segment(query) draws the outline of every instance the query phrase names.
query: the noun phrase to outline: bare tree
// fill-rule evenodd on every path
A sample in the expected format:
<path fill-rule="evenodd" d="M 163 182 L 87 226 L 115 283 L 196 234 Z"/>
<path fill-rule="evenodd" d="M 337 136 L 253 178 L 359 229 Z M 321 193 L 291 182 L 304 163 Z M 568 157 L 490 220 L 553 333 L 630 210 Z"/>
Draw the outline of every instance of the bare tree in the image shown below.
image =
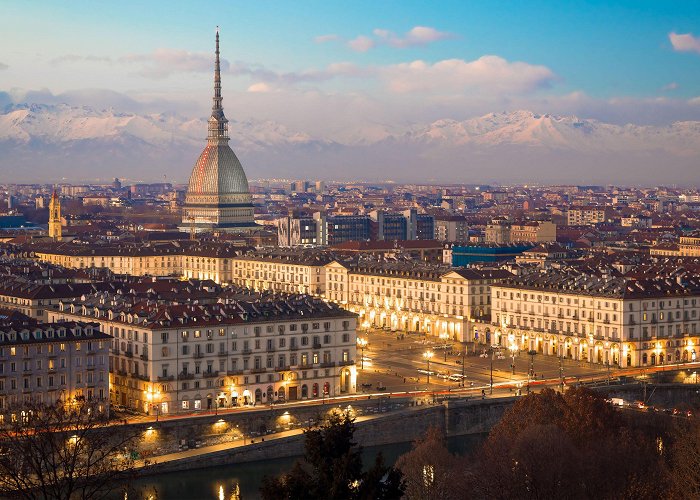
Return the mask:
<path fill-rule="evenodd" d="M 0 425 L 0 496 L 25 499 L 97 499 L 104 498 L 135 473 L 133 448 L 136 441 L 137 431 L 121 426 L 110 425 L 99 410 L 99 404 L 82 400 L 75 400 L 68 404 L 58 403 L 54 405 L 25 405 L 13 412 L 8 412 Z"/>
<path fill-rule="evenodd" d="M 447 500 L 457 500 L 465 497 L 465 486 L 464 479 L 466 466 L 462 458 L 452 454 L 448 451 L 445 437 L 438 428 L 430 428 L 424 437 L 416 441 L 412 450 L 399 457 L 395 466 L 402 473 L 405 484 L 404 498 L 408 500 L 419 500 L 435 498 Z"/>

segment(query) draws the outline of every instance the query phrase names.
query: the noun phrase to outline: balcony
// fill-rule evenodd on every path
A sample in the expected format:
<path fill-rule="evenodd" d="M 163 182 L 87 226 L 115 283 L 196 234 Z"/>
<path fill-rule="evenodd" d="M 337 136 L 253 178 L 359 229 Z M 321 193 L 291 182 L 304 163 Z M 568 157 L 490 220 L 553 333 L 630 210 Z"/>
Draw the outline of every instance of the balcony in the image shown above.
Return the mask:
<path fill-rule="evenodd" d="M 127 372 L 124 370 L 116 370 L 116 374 L 120 376 L 127 376 Z"/>
<path fill-rule="evenodd" d="M 202 373 L 205 378 L 211 378 L 216 377 L 220 374 L 219 373 L 218 371 L 206 371 Z"/>
<path fill-rule="evenodd" d="M 119 349 L 120 348 L 112 348 L 111 350 L 112 354 L 116 355 L 120 355 L 121 353 Z"/>
<path fill-rule="evenodd" d="M 193 357 L 196 358 L 202 358 L 204 357 L 204 353 L 200 351 L 196 351 L 193 353 Z"/>
<path fill-rule="evenodd" d="M 280 365 L 276 367 L 277 372 L 278 371 L 286 371 L 290 370 L 290 365 Z"/>
<path fill-rule="evenodd" d="M 217 354 L 217 356 L 221 356 L 224 357 L 228 355 L 228 351 L 218 351 Z"/>
<path fill-rule="evenodd" d="M 186 372 L 180 372 L 178 375 L 178 380 L 187 380 L 194 379 L 194 373 Z"/>
<path fill-rule="evenodd" d="M 157 381 L 160 382 L 162 382 L 173 381 L 175 377 L 171 375 L 167 376 L 161 376 L 157 377 Z"/>
<path fill-rule="evenodd" d="M 352 360 L 348 360 L 346 361 L 338 361 L 337 364 L 339 366 L 347 366 L 354 365 L 356 361 Z"/>
<path fill-rule="evenodd" d="M 313 349 L 321 349 L 322 347 L 321 343 L 317 342 L 314 342 L 313 345 Z"/>
<path fill-rule="evenodd" d="M 252 354 L 252 350 L 248 348 L 247 349 L 243 349 L 242 352 L 243 355 L 250 355 Z"/>
<path fill-rule="evenodd" d="M 299 346 L 295 345 L 290 345 L 289 348 L 289 350 L 295 351 L 299 349 Z"/>
<path fill-rule="evenodd" d="M 135 374 L 134 377 L 140 380 L 146 381 L 150 381 L 150 377 L 148 375 L 140 374 Z"/>
<path fill-rule="evenodd" d="M 124 352 L 124 355 L 129 358 L 133 358 L 134 353 L 132 352 L 134 351 L 128 351 L 128 350 Z"/>
<path fill-rule="evenodd" d="M 336 366 L 336 363 L 334 362 L 324 362 L 320 364 L 320 368 L 331 368 Z"/>
<path fill-rule="evenodd" d="M 275 352 L 276 350 L 276 348 L 274 347 L 267 347 L 266 352 Z"/>
<path fill-rule="evenodd" d="M 226 372 L 228 376 L 234 376 L 241 375 L 245 372 L 242 370 L 231 370 Z"/>
<path fill-rule="evenodd" d="M 148 361 L 149 358 L 147 353 L 144 353 L 140 355 L 140 359 L 144 361 Z"/>
<path fill-rule="evenodd" d="M 266 372 L 266 368 L 254 368 L 250 370 L 250 373 L 253 374 L 265 373 Z"/>

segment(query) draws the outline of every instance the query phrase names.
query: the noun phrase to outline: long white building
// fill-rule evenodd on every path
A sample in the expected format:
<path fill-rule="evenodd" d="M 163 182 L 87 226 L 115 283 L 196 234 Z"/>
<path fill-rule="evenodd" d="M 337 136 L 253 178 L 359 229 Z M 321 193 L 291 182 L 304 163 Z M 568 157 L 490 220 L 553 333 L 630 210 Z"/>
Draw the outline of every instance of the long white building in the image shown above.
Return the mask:
<path fill-rule="evenodd" d="M 491 286 L 492 322 L 495 344 L 520 350 L 534 350 L 542 354 L 622 367 L 664 364 L 697 360 L 700 339 L 700 280 L 696 278 L 687 280 L 657 279 L 638 280 L 620 277 L 601 277 L 572 272 L 550 270 L 504 281 Z"/>
<path fill-rule="evenodd" d="M 59 311 L 50 313 L 51 321 L 88 320 L 98 323 L 103 331 L 113 336 L 110 359 L 111 399 L 113 403 L 153 413 L 176 413 L 252 404 L 326 397 L 354 393 L 356 389 L 356 316 L 332 304 L 306 296 L 278 296 L 271 294 L 257 294 L 225 298 L 218 304 L 172 305 L 146 300 L 135 301 L 116 295 L 100 294 L 81 300 L 62 302 Z"/>

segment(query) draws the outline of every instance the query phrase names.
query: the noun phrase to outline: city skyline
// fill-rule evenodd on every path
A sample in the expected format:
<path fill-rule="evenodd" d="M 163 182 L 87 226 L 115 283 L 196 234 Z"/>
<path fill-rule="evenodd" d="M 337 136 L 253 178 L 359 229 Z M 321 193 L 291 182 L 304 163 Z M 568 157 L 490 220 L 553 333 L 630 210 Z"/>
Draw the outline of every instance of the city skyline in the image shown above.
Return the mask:
<path fill-rule="evenodd" d="M 28 168 L 54 182 L 107 179 L 118 169 L 131 179 L 184 181 L 203 133 L 201 125 L 207 112 L 213 54 L 206 44 L 217 23 L 222 26 L 222 76 L 234 147 L 251 177 L 323 177 L 328 179 L 411 182 L 501 182 L 694 183 L 698 157 L 700 106 L 700 8 L 690 3 L 663 5 L 636 2 L 592 3 L 557 6 L 542 3 L 451 4 L 438 11 L 419 4 L 385 4 L 375 9 L 364 3 L 341 7 L 306 4 L 304 15 L 285 3 L 251 6 L 225 5 L 203 10 L 183 3 L 161 10 L 151 22 L 135 3 L 105 7 L 98 18 L 86 8 L 41 4 L 7 6 L 9 48 L 0 55 L 0 149 L 8 181 L 29 181 Z M 116 150 L 112 158 L 99 158 L 102 168 L 93 167 L 105 146 Z M 430 166 L 430 178 L 423 178 L 426 164 Z"/>

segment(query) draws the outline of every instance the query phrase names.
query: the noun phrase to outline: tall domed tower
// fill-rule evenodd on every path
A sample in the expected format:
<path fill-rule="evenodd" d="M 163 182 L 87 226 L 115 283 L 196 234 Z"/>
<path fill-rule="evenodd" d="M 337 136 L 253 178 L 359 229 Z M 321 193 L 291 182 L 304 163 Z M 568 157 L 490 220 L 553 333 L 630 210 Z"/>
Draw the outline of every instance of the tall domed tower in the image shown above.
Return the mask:
<path fill-rule="evenodd" d="M 228 124 L 222 106 L 219 43 L 219 33 L 217 27 L 216 38 L 213 109 L 208 122 L 208 131 L 207 144 L 196 163 L 190 177 L 184 205 L 181 230 L 197 232 L 219 231 L 236 232 L 254 229 L 258 227 L 254 222 L 253 206 L 246 175 L 237 157 L 229 145 Z"/>

